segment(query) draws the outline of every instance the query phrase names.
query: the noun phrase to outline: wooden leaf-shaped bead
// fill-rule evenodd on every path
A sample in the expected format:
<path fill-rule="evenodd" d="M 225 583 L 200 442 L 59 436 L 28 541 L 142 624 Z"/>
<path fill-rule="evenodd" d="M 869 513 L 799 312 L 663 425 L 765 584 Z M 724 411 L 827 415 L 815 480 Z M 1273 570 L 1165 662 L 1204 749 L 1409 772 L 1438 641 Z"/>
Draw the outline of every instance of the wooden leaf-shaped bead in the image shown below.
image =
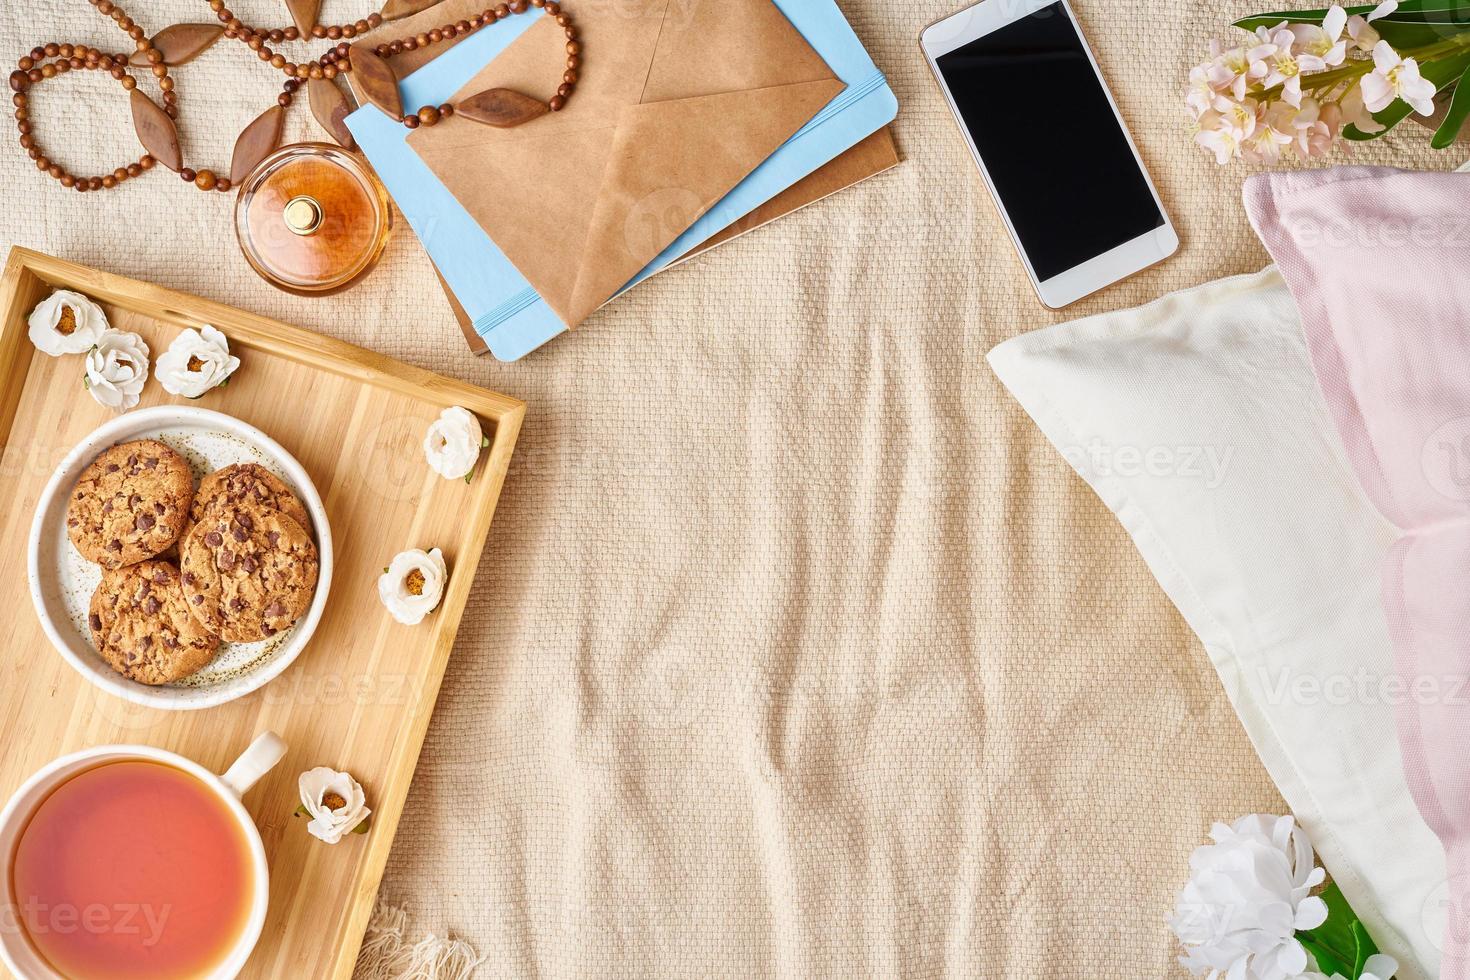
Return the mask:
<path fill-rule="evenodd" d="M 317 26 L 321 0 L 286 0 L 286 4 L 295 25 L 303 38 L 312 38 L 312 27 Z"/>
<path fill-rule="evenodd" d="M 311 79 L 308 83 L 308 95 L 313 114 L 325 131 L 337 142 L 346 149 L 356 149 L 355 141 L 344 120 L 352 110 L 343 92 L 334 82 L 324 79 Z"/>
<path fill-rule="evenodd" d="M 131 108 L 136 133 L 145 150 L 160 164 L 177 173 L 182 167 L 182 154 L 175 123 L 162 109 L 140 90 L 134 89 L 131 93 Z"/>
<path fill-rule="evenodd" d="M 397 20 L 423 11 L 437 4 L 441 0 L 388 0 L 381 12 L 381 16 L 386 20 Z"/>
<path fill-rule="evenodd" d="M 218 24 L 176 24 L 168 28 L 164 28 L 153 37 L 153 45 L 163 56 L 163 63 L 171 68 L 186 65 L 214 46 L 216 41 L 225 36 L 225 28 Z M 148 51 L 134 51 L 127 62 L 135 68 L 149 68 Z"/>
<path fill-rule="evenodd" d="M 153 46 L 163 55 L 163 63 L 171 68 L 189 63 L 201 55 L 224 35 L 224 27 L 218 24 L 182 23 L 165 28 L 152 39 Z M 130 64 L 137 67 L 150 67 L 146 51 L 137 51 L 130 57 Z"/>
<path fill-rule="evenodd" d="M 269 108 L 243 130 L 235 145 L 230 170 L 230 181 L 236 185 L 241 184 L 257 166 L 279 146 L 285 117 L 285 109 L 277 105 Z"/>
<path fill-rule="evenodd" d="M 499 128 L 514 128 L 550 112 L 549 104 L 510 89 L 496 88 L 475 95 L 456 106 L 456 114 L 480 123 Z"/>
<path fill-rule="evenodd" d="M 391 67 L 366 44 L 357 44 L 351 48 L 350 59 L 353 75 L 363 96 L 371 103 L 395 120 L 402 119 L 403 109 L 396 76 Z"/>

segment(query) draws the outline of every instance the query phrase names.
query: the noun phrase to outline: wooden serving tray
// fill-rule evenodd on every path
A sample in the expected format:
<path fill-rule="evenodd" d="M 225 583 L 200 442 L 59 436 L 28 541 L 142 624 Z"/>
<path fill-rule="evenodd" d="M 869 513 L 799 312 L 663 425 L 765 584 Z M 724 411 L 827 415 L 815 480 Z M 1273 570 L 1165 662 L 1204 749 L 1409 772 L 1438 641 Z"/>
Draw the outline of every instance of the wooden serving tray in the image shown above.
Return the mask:
<path fill-rule="evenodd" d="M 352 973 L 444 672 L 525 412 L 522 402 L 417 369 L 351 345 L 195 297 L 87 268 L 23 249 L 14 249 L 0 285 L 0 439 L 0 605 L 7 613 L 0 653 L 0 804 L 32 773 L 60 754 L 95 745 L 138 742 L 174 751 L 220 772 L 264 729 L 276 730 L 291 747 L 286 759 L 245 798 L 261 830 L 271 867 L 270 912 L 262 937 L 242 977 L 348 978 Z M 83 390 L 81 355 L 52 358 L 37 352 L 26 337 L 29 312 L 57 286 L 76 290 L 102 303 L 114 328 L 141 333 L 156 359 L 181 328 L 209 323 L 223 331 L 243 363 L 228 385 L 190 403 L 236 416 L 274 437 L 306 467 L 326 503 L 337 553 L 326 613 L 305 652 L 281 677 L 241 701 L 197 712 L 168 712 L 137 706 L 92 687 L 55 652 L 42 632 L 27 588 L 27 539 L 39 493 L 66 452 L 111 415 Z M 373 813 L 369 832 L 328 847 L 310 836 L 296 810 L 298 774 L 318 764 L 351 771 L 364 786 Z M 397 625 L 378 602 L 375 580 L 398 550 L 442 547 L 451 572 L 442 607 L 417 628 Z M 471 482 L 443 480 L 429 469 L 421 452 L 424 433 L 443 408 L 460 404 L 478 416 L 491 442 Z M 180 402 L 150 377 L 140 406 Z"/>

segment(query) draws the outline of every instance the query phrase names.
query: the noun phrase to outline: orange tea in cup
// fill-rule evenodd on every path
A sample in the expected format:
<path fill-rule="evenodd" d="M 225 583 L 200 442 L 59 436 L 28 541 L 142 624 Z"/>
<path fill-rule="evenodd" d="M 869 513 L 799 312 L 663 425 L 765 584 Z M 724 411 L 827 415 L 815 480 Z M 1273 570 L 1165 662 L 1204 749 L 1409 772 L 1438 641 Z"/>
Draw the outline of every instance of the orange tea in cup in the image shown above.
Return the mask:
<path fill-rule="evenodd" d="M 153 761 L 122 759 L 80 772 L 56 787 L 35 810 L 20 835 L 12 861 L 11 893 L 23 931 L 37 953 L 60 975 L 77 980 L 181 980 L 206 976 L 228 957 L 247 927 L 256 889 L 250 845 L 234 812 L 215 790 L 190 773 Z"/>

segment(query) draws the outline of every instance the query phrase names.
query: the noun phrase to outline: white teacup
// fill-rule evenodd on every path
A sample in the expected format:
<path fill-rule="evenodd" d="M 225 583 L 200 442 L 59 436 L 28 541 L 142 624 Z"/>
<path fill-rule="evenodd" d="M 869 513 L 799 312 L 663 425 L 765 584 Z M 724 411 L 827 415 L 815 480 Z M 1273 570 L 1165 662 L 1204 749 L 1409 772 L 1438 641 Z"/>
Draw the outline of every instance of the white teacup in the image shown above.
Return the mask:
<path fill-rule="evenodd" d="M 152 747 L 135 745 L 116 745 L 91 748 L 56 759 L 30 778 L 12 797 L 0 816 L 0 854 L 3 858 L 4 908 L 0 910 L 0 958 L 19 980 L 66 980 L 35 951 L 25 933 L 12 883 L 11 864 L 21 835 L 37 808 L 58 787 L 80 773 L 110 762 L 146 761 L 164 764 L 193 776 L 223 802 L 236 819 L 250 853 L 252 894 L 248 919 L 234 946 L 209 976 L 209 980 L 229 980 L 239 974 L 258 940 L 266 918 L 269 892 L 269 873 L 261 835 L 240 798 L 284 757 L 288 747 L 276 733 L 262 732 L 224 774 L 216 774 L 181 755 Z"/>

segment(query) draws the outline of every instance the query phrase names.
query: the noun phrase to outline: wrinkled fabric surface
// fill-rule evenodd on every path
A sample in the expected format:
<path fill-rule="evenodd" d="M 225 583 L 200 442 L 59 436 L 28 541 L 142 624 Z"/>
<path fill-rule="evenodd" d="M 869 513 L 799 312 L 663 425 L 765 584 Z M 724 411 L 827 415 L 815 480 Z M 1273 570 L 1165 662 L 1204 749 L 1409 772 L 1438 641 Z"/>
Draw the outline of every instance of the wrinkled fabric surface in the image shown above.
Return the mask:
<path fill-rule="evenodd" d="M 1422 816 L 1445 846 L 1449 921 L 1444 930 L 1443 980 L 1470 978 L 1470 940 L 1464 914 L 1470 895 L 1470 775 L 1462 759 L 1470 728 L 1463 691 L 1470 662 L 1470 602 L 1464 597 L 1463 574 L 1470 547 L 1470 481 L 1465 471 L 1470 429 L 1470 389 L 1462 367 L 1470 351 L 1465 328 L 1470 316 L 1470 174 L 1406 173 L 1374 168 L 1346 168 L 1326 173 L 1266 175 L 1248 182 L 1245 198 L 1251 219 L 1278 263 L 1299 307 L 1316 374 L 1359 481 L 1379 512 L 1402 532 L 1384 561 L 1382 591 L 1400 679 L 1415 695 L 1397 706 L 1398 731 L 1408 784 Z"/>
<path fill-rule="evenodd" d="M 1040 307 L 915 44 L 921 27 L 953 9 L 954 0 L 846 0 L 844 8 L 899 94 L 902 167 L 657 278 L 526 361 L 510 366 L 471 358 L 419 246 L 400 233 L 372 278 L 337 298 L 300 300 L 258 282 L 235 247 L 229 197 L 203 194 L 160 171 L 107 194 L 79 195 L 41 177 L 13 142 L 0 153 L 0 245 L 22 244 L 271 315 L 529 400 L 531 408 L 383 884 L 383 896 L 410 909 L 416 926 L 460 934 L 489 958 L 481 974 L 499 977 L 1173 976 L 1180 972 L 1164 918 L 1211 821 L 1282 807 L 1202 651 L 1116 522 L 1004 392 L 982 358 L 999 341 L 1049 323 L 1127 305 L 1267 262 L 1240 209 L 1241 168 L 1220 169 L 1184 136 L 1182 82 L 1210 36 L 1263 3 L 1081 1 L 1075 6 L 1185 242 L 1180 256 L 1059 315 Z M 224 170 L 237 132 L 275 98 L 280 82 L 242 44 L 223 44 L 177 74 L 187 161 Z M 107 172 L 139 154 L 119 85 L 89 72 L 38 88 L 33 113 L 45 149 L 75 171 Z M 0 12 L 0 51 L 13 58 L 52 39 L 124 48 L 123 34 L 81 0 L 34 0 Z M 1361 161 L 1451 168 L 1415 126 L 1357 153 Z M 210 17 L 205 0 L 133 0 L 127 11 L 149 30 Z M 236 0 L 240 17 L 274 27 L 289 20 L 274 0 Z M 288 138 L 319 138 L 303 103 L 291 111 Z M 324 19 L 363 17 L 367 3 L 325 0 Z M 1065 107 L 1038 107 L 1039 126 L 1065 120 Z M 531 179 L 507 193 L 555 194 Z"/>

